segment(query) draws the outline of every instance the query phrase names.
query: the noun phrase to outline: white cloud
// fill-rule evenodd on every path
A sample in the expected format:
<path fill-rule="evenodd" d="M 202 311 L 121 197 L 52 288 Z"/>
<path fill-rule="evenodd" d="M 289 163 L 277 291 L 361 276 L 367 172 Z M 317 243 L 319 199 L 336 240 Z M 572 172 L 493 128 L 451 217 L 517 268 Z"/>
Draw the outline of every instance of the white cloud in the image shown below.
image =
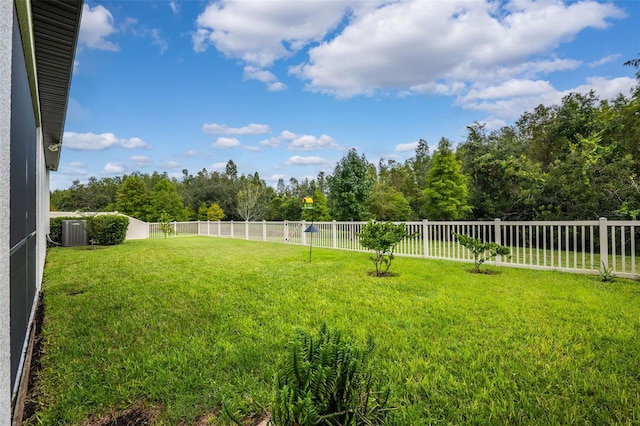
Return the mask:
<path fill-rule="evenodd" d="M 493 99 L 510 98 L 526 96 L 536 96 L 553 91 L 553 87 L 548 81 L 516 80 L 515 79 L 504 82 L 497 86 L 493 86 L 474 88 L 468 91 L 465 95 L 460 97 L 459 101 L 464 104 L 479 99 Z"/>
<path fill-rule="evenodd" d="M 325 134 L 318 137 L 311 135 L 302 135 L 296 134 L 288 130 L 284 130 L 276 137 L 274 137 L 260 141 L 260 144 L 266 146 L 273 148 L 279 147 L 282 143 L 287 141 L 290 142 L 287 149 L 290 150 L 295 150 L 308 151 L 322 149 L 339 149 L 341 148 L 333 138 Z"/>
<path fill-rule="evenodd" d="M 105 150 L 115 146 L 120 146 L 126 149 L 147 148 L 148 144 L 141 139 L 136 137 L 125 139 L 118 138 L 112 133 L 95 134 L 90 132 L 86 133 L 65 132 L 63 138 L 63 146 L 73 150 L 83 150 L 96 151 Z"/>
<path fill-rule="evenodd" d="M 150 36 L 153 42 L 160 50 L 161 54 L 166 52 L 168 48 L 168 42 L 161 36 L 160 31 L 161 30 L 155 29 L 155 28 L 150 30 Z"/>
<path fill-rule="evenodd" d="M 86 166 L 84 163 L 80 162 L 70 162 L 68 165 L 68 167 L 83 169 L 87 167 Z"/>
<path fill-rule="evenodd" d="M 562 92 L 561 95 L 564 96 L 571 92 L 586 93 L 592 90 L 602 99 L 611 99 L 621 94 L 629 96 L 632 89 L 636 84 L 636 80 L 628 77 L 622 77 L 611 79 L 600 77 L 589 77 L 585 85 L 578 86 L 568 91 Z"/>
<path fill-rule="evenodd" d="M 119 143 L 119 139 L 112 133 L 104 133 L 99 135 L 91 133 L 80 134 L 72 132 L 65 132 L 63 138 L 66 148 L 77 150 L 105 150 Z"/>
<path fill-rule="evenodd" d="M 265 84 L 268 91 L 280 91 L 286 89 L 286 85 L 277 78 L 272 72 L 267 70 L 275 61 L 290 57 L 310 44 L 319 42 L 341 23 L 346 14 L 353 13 L 354 9 L 370 9 L 382 0 L 369 1 L 366 6 L 352 0 L 334 0 L 329 2 L 323 1 L 306 1 L 302 2 L 280 1 L 263 1 L 259 2 L 229 1 L 211 2 L 196 19 L 197 29 L 191 36 L 195 52 L 203 52 L 211 45 L 228 57 L 241 59 L 245 64 L 244 78 L 258 80 Z"/>
<path fill-rule="evenodd" d="M 225 124 L 210 123 L 212 124 L 203 124 L 203 132 L 211 134 L 222 134 L 245 135 L 252 135 L 269 133 L 270 129 L 268 125 L 252 123 L 246 126 L 237 128 L 230 127 Z"/>
<path fill-rule="evenodd" d="M 276 183 L 281 179 L 286 179 L 286 176 L 283 174 L 275 174 L 265 178 L 266 183 L 267 182 L 272 183 Z"/>
<path fill-rule="evenodd" d="M 420 142 L 415 142 L 399 144 L 398 143 L 395 147 L 395 152 L 415 151 L 419 143 Z"/>
<path fill-rule="evenodd" d="M 541 71 L 546 68 L 575 66 L 575 62 L 552 61 L 544 58 L 561 43 L 569 41 L 585 28 L 605 28 L 609 19 L 622 17 L 622 12 L 615 5 L 590 1 L 564 4 L 560 2 L 520 0 L 507 3 L 500 2 L 453 0 L 442 2 L 431 2 L 418 0 L 392 2 L 354 20 L 337 36 L 309 50 L 309 61 L 291 69 L 292 73 L 308 81 L 309 89 L 345 97 L 361 94 L 370 94 L 383 89 L 400 90 L 413 87 L 448 85 L 453 81 L 468 80 L 490 73 L 507 73 L 511 79 L 517 71 L 509 72 L 512 67 L 517 68 L 530 57 L 537 57 L 542 62 Z"/>
<path fill-rule="evenodd" d="M 309 43 L 320 41 L 341 21 L 349 6 L 355 6 L 354 1 L 334 0 L 329 2 L 315 1 L 294 2 L 286 1 L 234 2 L 230 1 L 214 2 L 209 4 L 196 20 L 197 29 L 192 38 L 195 51 L 200 52 L 212 46 L 229 57 L 242 59 L 245 63 L 261 68 L 272 65 L 276 60 L 288 57 L 298 51 Z"/>
<path fill-rule="evenodd" d="M 174 14 L 178 14 L 179 10 L 179 3 L 173 0 L 172 0 L 169 2 L 169 6 Z"/>
<path fill-rule="evenodd" d="M 222 162 L 217 162 L 215 163 L 214 163 L 209 167 L 213 170 L 223 170 L 226 168 L 226 164 L 228 163 Z"/>
<path fill-rule="evenodd" d="M 325 134 L 324 134 L 319 137 L 317 137 L 310 135 L 300 135 L 295 137 L 290 144 L 288 148 L 290 150 L 300 150 L 307 151 L 321 149 L 336 149 L 340 147 L 333 138 Z"/>
<path fill-rule="evenodd" d="M 624 12 L 615 2 L 542 0 L 514 0 L 501 2 L 490 0 L 458 0 L 436 1 L 414 0 L 374 0 L 365 2 L 350 0 L 292 2 L 276 0 L 258 2 L 221 0 L 209 3 L 198 17 L 192 39 L 194 50 L 201 52 L 213 47 L 226 56 L 242 61 L 245 80 L 259 80 L 271 91 L 285 90 L 286 86 L 273 67 L 277 61 L 296 60 L 289 68 L 289 74 L 305 81 L 307 90 L 324 93 L 343 98 L 361 95 L 399 96 L 434 95 L 455 96 L 457 105 L 463 108 L 487 112 L 492 123 L 513 119 L 536 104 L 560 101 L 563 93 L 550 84 L 547 75 L 589 66 L 595 67 L 616 59 L 618 55 L 610 55 L 592 63 L 561 56 L 558 47 L 570 42 L 586 29 L 604 30 L 614 19 L 624 18 Z M 306 135 L 288 137 L 283 133 L 279 136 L 261 141 L 261 145 L 272 147 L 300 138 L 299 145 L 291 143 L 289 149 L 311 150 L 319 142 L 308 140 Z M 610 91 L 626 86 L 626 82 L 612 80 L 607 84 L 600 80 L 597 85 Z"/>
<path fill-rule="evenodd" d="M 621 55 L 619 54 L 611 54 L 591 63 L 589 63 L 589 68 L 594 68 L 600 66 L 618 59 Z"/>
<path fill-rule="evenodd" d="M 561 103 L 563 97 L 572 92 L 585 94 L 592 90 L 602 99 L 612 99 L 621 93 L 628 95 L 637 82 L 633 78 L 624 77 L 609 79 L 598 77 L 590 77 L 585 84 L 562 91 L 556 90 L 549 82 L 541 81 L 512 80 L 496 86 L 473 89 L 465 96 L 459 98 L 458 101 L 463 108 L 485 112 L 491 114 L 489 121 L 495 123 L 509 119 L 515 119 L 525 111 L 531 111 L 538 105 L 555 105 Z"/>
<path fill-rule="evenodd" d="M 280 82 L 275 82 L 273 83 L 269 83 L 267 86 L 268 91 L 272 91 L 272 92 L 285 90 L 286 89 L 286 85 L 284 83 Z"/>
<path fill-rule="evenodd" d="M 190 150 L 182 154 L 185 156 L 183 157 L 189 158 L 193 157 L 197 155 L 197 152 L 194 150 Z"/>
<path fill-rule="evenodd" d="M 305 165 L 303 166 L 312 165 L 325 165 L 329 164 L 329 161 L 321 157 L 317 156 L 310 156 L 306 157 L 300 156 L 291 156 L 286 162 L 287 165 Z"/>
<path fill-rule="evenodd" d="M 129 160 L 133 161 L 138 167 L 144 167 L 149 165 L 151 161 L 150 157 L 137 155 L 135 156 L 131 156 L 130 155 Z"/>
<path fill-rule="evenodd" d="M 79 44 L 88 48 L 101 50 L 114 51 L 119 51 L 119 46 L 111 41 L 105 39 L 116 32 L 112 14 L 105 8 L 101 5 L 98 5 L 93 8 L 84 3 L 79 34 Z"/>
<path fill-rule="evenodd" d="M 278 137 L 271 137 L 273 138 L 263 140 L 259 142 L 262 145 L 267 146 L 272 148 L 276 148 L 280 146 L 281 144 L 281 139 Z"/>
<path fill-rule="evenodd" d="M 241 145 L 241 143 L 238 139 L 234 138 L 220 137 L 212 144 L 213 149 L 214 148 L 220 149 L 236 147 Z"/>
<path fill-rule="evenodd" d="M 125 148 L 127 149 L 131 149 L 142 148 L 148 147 L 147 143 L 145 142 L 141 139 L 137 137 L 132 137 L 134 138 L 126 139 L 121 139 L 120 141 L 120 145 Z"/>
<path fill-rule="evenodd" d="M 286 89 L 286 85 L 278 80 L 275 75 L 271 72 L 254 66 L 246 65 L 244 71 L 244 79 L 247 80 L 254 79 L 266 84 L 269 91 L 280 91 Z"/>
<path fill-rule="evenodd" d="M 291 140 L 295 139 L 297 136 L 296 134 L 287 130 L 283 130 L 285 131 L 282 131 L 280 136 L 282 139 Z"/>
<path fill-rule="evenodd" d="M 250 145 L 244 145 L 240 147 L 243 149 L 243 150 L 257 152 L 261 151 L 261 149 L 259 147 Z"/>
<path fill-rule="evenodd" d="M 181 168 L 181 164 L 177 162 L 173 161 L 169 161 L 164 164 L 165 169 L 166 168 L 171 169 Z"/>
<path fill-rule="evenodd" d="M 103 171 L 104 173 L 109 174 L 116 175 L 124 173 L 125 169 L 120 163 L 109 162 L 104 166 Z"/>

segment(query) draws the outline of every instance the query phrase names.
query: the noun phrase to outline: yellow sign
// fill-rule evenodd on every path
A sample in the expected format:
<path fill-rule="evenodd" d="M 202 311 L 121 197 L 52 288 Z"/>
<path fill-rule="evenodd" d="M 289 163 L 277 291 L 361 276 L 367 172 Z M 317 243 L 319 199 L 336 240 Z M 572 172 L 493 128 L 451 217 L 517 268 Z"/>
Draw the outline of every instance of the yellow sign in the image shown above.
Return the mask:
<path fill-rule="evenodd" d="M 313 199 L 310 197 L 304 197 L 302 200 L 302 209 L 306 209 L 310 210 L 314 209 L 313 204 Z"/>

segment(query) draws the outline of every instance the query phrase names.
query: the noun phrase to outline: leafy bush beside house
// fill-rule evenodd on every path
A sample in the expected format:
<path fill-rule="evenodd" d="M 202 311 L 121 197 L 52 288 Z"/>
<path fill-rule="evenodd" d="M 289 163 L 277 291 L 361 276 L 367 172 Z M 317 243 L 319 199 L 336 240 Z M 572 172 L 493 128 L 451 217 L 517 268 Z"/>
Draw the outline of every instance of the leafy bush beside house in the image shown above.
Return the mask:
<path fill-rule="evenodd" d="M 126 239 L 126 233 L 129 223 L 129 218 L 125 216 L 115 215 L 99 215 L 92 217 L 88 224 L 88 228 L 89 238 L 99 245 L 115 245 L 120 244 Z"/>
<path fill-rule="evenodd" d="M 99 245 L 116 245 L 122 243 L 126 237 L 126 233 L 129 223 L 129 217 L 118 215 L 98 215 L 96 216 L 87 216 L 83 217 L 71 216 L 56 217 L 50 219 L 50 229 L 49 236 L 52 241 L 59 244 L 62 242 L 62 229 L 63 221 L 68 220 L 86 220 L 87 224 L 87 232 L 90 240 Z M 55 244 L 48 243 L 49 248 Z"/>

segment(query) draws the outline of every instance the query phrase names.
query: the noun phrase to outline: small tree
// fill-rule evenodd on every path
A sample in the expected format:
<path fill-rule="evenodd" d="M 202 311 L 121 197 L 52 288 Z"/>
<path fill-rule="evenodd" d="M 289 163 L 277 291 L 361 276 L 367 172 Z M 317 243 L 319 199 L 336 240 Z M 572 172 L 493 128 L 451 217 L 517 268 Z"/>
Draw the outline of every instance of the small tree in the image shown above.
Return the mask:
<path fill-rule="evenodd" d="M 224 216 L 224 213 L 222 209 L 218 204 L 219 203 L 214 203 L 208 208 L 207 213 L 207 220 L 213 221 L 217 221 L 221 220 Z"/>
<path fill-rule="evenodd" d="M 159 219 L 159 229 L 163 232 L 165 239 L 169 236 L 174 234 L 175 232 L 173 225 L 171 222 L 171 219 L 167 213 L 163 211 L 160 216 Z"/>
<path fill-rule="evenodd" d="M 199 207 L 198 210 L 197 215 L 197 219 L 198 221 L 203 220 L 207 220 L 208 208 L 207 204 L 206 202 L 202 202 Z"/>
<path fill-rule="evenodd" d="M 265 197 L 265 191 L 262 185 L 250 182 L 249 182 L 237 193 L 237 201 L 238 205 L 237 210 L 238 215 L 245 221 L 252 221 L 259 220 L 262 216 L 266 208 Z"/>
<path fill-rule="evenodd" d="M 484 243 L 480 240 L 463 234 L 453 233 L 460 243 L 472 253 L 474 257 L 474 273 L 480 273 L 480 266 L 485 262 L 499 255 L 508 256 L 510 252 L 509 248 L 498 244 L 494 242 L 486 242 Z"/>
<path fill-rule="evenodd" d="M 396 225 L 391 222 L 378 222 L 372 219 L 362 228 L 359 234 L 361 247 L 372 250 L 376 253 L 371 258 L 375 265 L 376 271 L 375 276 L 384 276 L 388 271 L 394 256 L 394 250 L 398 243 L 410 236 L 407 231 L 404 223 Z"/>

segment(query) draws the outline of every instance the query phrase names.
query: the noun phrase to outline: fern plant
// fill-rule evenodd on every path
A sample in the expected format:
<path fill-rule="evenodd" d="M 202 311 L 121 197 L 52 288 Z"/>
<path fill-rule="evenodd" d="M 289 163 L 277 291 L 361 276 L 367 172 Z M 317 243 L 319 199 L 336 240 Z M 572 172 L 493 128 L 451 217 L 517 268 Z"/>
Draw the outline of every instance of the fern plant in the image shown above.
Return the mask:
<path fill-rule="evenodd" d="M 278 426 L 342 425 L 340 426 L 384 424 L 388 411 L 389 388 L 379 391 L 373 390 L 376 383 L 372 359 L 374 346 L 370 338 L 364 350 L 351 340 L 343 338 L 342 334 L 323 325 L 320 329 L 318 335 L 311 335 L 303 331 L 298 331 L 289 343 L 287 356 L 282 362 L 274 378 L 274 399 L 271 410 L 271 424 Z"/>

